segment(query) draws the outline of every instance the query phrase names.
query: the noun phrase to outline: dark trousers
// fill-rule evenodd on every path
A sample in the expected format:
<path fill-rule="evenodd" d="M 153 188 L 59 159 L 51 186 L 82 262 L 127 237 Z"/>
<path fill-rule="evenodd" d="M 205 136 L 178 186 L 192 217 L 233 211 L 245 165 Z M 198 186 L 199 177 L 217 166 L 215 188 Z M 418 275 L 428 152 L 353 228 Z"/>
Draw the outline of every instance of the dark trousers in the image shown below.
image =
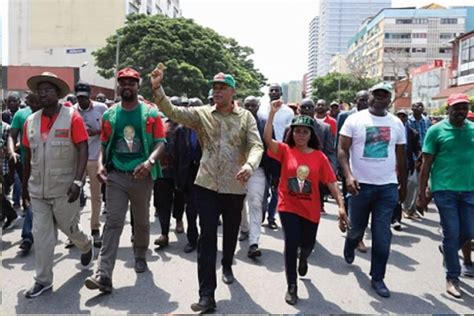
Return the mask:
<path fill-rule="evenodd" d="M 397 221 L 400 223 L 401 223 L 402 217 L 402 207 L 400 203 L 397 203 L 396 207 L 395 208 L 392 216 L 391 223 L 395 223 L 393 222 Z"/>
<path fill-rule="evenodd" d="M 198 269 L 199 291 L 200 297 L 206 296 L 213 297 L 216 287 L 216 267 L 217 237 L 218 219 L 222 214 L 223 224 L 223 257 L 221 262 L 223 267 L 229 267 L 232 265 L 233 257 L 235 251 L 241 218 L 241 212 L 245 195 L 231 194 L 224 194 L 214 191 L 206 189 L 200 186 L 195 186 L 196 204 L 199 216 L 200 228 L 200 233 L 197 250 L 198 256 Z"/>
<path fill-rule="evenodd" d="M 173 205 L 175 188 L 174 190 L 174 180 L 171 178 L 160 178 L 155 180 L 154 185 L 154 205 L 156 209 L 160 222 L 161 230 L 161 235 L 169 235 L 170 221 Z"/>
<path fill-rule="evenodd" d="M 11 203 L 3 193 L 2 195 L 2 215 L 1 213 L 2 218 L 6 218 L 8 220 L 12 220 L 16 218 L 17 217 L 17 213 L 16 212 L 13 208 Z"/>
<path fill-rule="evenodd" d="M 197 245 L 198 236 L 197 221 L 197 217 L 198 213 L 196 203 L 196 198 L 195 185 L 193 184 L 194 178 L 193 176 L 186 185 L 184 193 L 186 204 L 185 210 L 187 221 L 187 231 L 186 231 L 188 242 L 193 245 Z"/>
<path fill-rule="evenodd" d="M 283 228 L 285 244 L 284 250 L 285 260 L 285 271 L 288 285 L 292 285 L 297 283 L 297 258 L 298 248 L 300 248 L 300 256 L 307 258 L 311 253 L 314 247 L 319 224 L 310 221 L 296 214 L 287 212 L 279 212 L 280 216 L 280 220 Z"/>
<path fill-rule="evenodd" d="M 174 193 L 173 208 L 173 212 L 172 214 L 176 221 L 182 221 L 183 215 L 185 210 L 186 198 L 185 192 L 177 190 L 174 189 Z"/>

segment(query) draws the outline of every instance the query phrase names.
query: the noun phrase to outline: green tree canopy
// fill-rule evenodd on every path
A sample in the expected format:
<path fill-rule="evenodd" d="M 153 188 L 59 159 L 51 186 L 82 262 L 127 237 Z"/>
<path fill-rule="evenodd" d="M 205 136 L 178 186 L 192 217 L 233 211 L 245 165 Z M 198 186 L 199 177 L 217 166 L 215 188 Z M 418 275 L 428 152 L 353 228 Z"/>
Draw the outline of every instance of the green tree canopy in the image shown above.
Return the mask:
<path fill-rule="evenodd" d="M 316 78 L 312 83 L 313 88 L 311 98 L 315 100 L 318 99 L 323 99 L 327 102 L 331 102 L 335 100 L 342 102 L 351 103 L 355 98 L 356 93 L 361 90 L 367 90 L 378 82 L 376 80 L 357 76 L 353 74 L 330 73 L 325 76 Z M 339 84 L 340 80 L 340 91 L 338 92 Z"/>
<path fill-rule="evenodd" d="M 261 96 L 260 88 L 265 84 L 266 78 L 256 69 L 250 55 L 254 54 L 252 48 L 240 46 L 234 39 L 222 36 L 211 29 L 200 26 L 190 19 L 180 18 L 171 18 L 161 15 L 148 16 L 132 14 L 127 17 L 126 25 L 106 40 L 106 46 L 92 53 L 96 59 L 96 64 L 99 68 L 99 74 L 105 78 L 113 78 L 115 70 L 115 60 L 118 36 L 120 40 L 119 69 L 126 67 L 131 67 L 139 71 L 144 79 L 140 91 L 146 98 L 150 98 L 152 94 L 148 75 L 160 61 L 166 66 L 165 76 L 163 85 L 168 95 L 181 95 L 185 94 L 189 97 L 205 98 L 208 94 L 209 88 L 208 80 L 213 78 L 216 73 L 223 72 L 232 74 L 237 81 L 236 98 L 242 98 L 251 94 Z"/>

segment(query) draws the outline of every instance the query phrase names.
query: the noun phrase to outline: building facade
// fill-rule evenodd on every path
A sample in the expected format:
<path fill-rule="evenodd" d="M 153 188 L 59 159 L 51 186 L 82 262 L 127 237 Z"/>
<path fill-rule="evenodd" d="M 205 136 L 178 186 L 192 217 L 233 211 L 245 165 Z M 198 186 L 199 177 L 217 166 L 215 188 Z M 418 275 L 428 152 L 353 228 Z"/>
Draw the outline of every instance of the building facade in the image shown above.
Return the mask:
<path fill-rule="evenodd" d="M 347 56 L 343 54 L 336 54 L 331 58 L 330 65 L 330 73 L 338 73 L 347 74 L 349 73 L 349 69 L 347 63 Z"/>
<path fill-rule="evenodd" d="M 390 8 L 382 10 L 379 14 L 366 22 L 349 42 L 348 59 L 349 68 L 355 72 L 360 72 L 371 78 L 377 78 L 388 82 L 392 82 L 409 76 L 410 70 L 427 63 L 432 63 L 436 60 L 442 60 L 445 64 L 451 60 L 452 50 L 450 41 L 474 27 L 474 12 L 471 7 L 460 7 L 446 8 L 434 5 L 421 8 Z"/>
<path fill-rule="evenodd" d="M 416 68 L 411 71 L 412 89 L 412 103 L 419 102 L 423 103 L 427 112 L 430 113 L 439 106 L 438 102 L 433 100 L 433 98 L 448 87 L 449 83 L 449 72 L 448 64 L 441 60 L 436 60 L 430 64 L 426 64 Z"/>
<path fill-rule="evenodd" d="M 124 26 L 127 15 L 132 13 L 155 14 L 164 14 L 171 17 L 180 17 L 179 0 L 65 0 L 58 1 L 50 0 L 39 1 L 30 0 L 5 0 L 8 5 L 6 9 L 8 13 L 7 32 L 11 36 L 4 42 L 2 61 L 2 65 L 6 66 L 73 67 L 79 68 L 80 78 L 95 86 L 113 88 L 115 79 L 105 79 L 98 75 L 97 70 L 92 52 L 104 46 L 107 38 L 115 33 L 116 29 Z"/>
<path fill-rule="evenodd" d="M 336 54 L 345 54 L 348 48 L 347 43 L 357 31 L 364 20 L 375 15 L 383 9 L 391 7 L 391 0 L 320 0 L 319 5 L 319 22 L 318 45 L 318 57 L 317 76 L 323 76 L 330 72 L 330 60 Z"/>
<path fill-rule="evenodd" d="M 315 16 L 311 21 L 309 27 L 308 55 L 308 70 L 305 83 L 306 89 L 305 91 L 306 95 L 311 95 L 312 89 L 312 81 L 316 78 L 317 74 L 318 64 L 318 46 L 319 24 L 319 16 Z"/>

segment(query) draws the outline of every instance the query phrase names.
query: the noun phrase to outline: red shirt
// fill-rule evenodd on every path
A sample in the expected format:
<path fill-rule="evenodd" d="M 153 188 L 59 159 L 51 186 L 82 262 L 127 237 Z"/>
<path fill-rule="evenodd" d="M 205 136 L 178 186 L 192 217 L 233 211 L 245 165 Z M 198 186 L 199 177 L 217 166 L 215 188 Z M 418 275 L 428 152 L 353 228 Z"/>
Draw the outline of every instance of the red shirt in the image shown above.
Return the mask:
<path fill-rule="evenodd" d="M 88 136 L 84 121 L 82 117 L 78 111 L 74 111 L 72 116 L 71 123 L 71 134 L 72 140 L 74 144 L 78 144 L 84 141 L 88 141 Z M 41 120 L 41 134 L 42 138 L 45 142 L 53 125 L 59 114 L 60 113 L 56 113 L 53 117 L 49 117 L 43 114 L 42 113 Z M 27 129 L 27 125 L 28 121 L 26 121 L 23 128 L 22 141 L 23 146 L 30 148 L 29 143 Z"/>
<path fill-rule="evenodd" d="M 332 136 L 336 136 L 337 132 L 337 121 L 335 119 L 328 115 L 326 115 L 325 119 L 324 117 L 324 122 L 328 124 L 329 124 L 331 132 L 334 135 Z"/>
<path fill-rule="evenodd" d="M 275 154 L 268 149 L 268 155 L 273 158 L 281 162 L 281 175 L 278 190 L 278 212 L 285 212 L 294 213 L 312 222 L 319 223 L 321 212 L 319 188 L 320 183 L 326 184 L 336 182 L 336 177 L 329 162 L 327 157 L 319 150 L 315 150 L 310 153 L 304 153 L 294 147 L 292 148 L 283 143 L 279 143 L 278 152 Z M 299 179 L 296 174 L 300 175 Z"/>

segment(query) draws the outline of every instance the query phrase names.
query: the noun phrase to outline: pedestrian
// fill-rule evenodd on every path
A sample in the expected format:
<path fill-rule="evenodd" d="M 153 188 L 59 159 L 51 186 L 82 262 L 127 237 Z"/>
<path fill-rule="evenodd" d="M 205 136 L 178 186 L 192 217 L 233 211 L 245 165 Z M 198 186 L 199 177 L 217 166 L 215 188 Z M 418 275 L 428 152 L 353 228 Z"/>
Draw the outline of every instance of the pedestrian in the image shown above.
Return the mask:
<path fill-rule="evenodd" d="M 91 238 L 83 231 L 79 224 L 80 218 L 78 200 L 83 176 L 86 168 L 88 152 L 87 133 L 83 119 L 77 111 L 70 107 L 63 106 L 58 100 L 66 96 L 69 91 L 67 83 L 52 73 L 45 72 L 40 75 L 30 77 L 27 82 L 29 89 L 38 95 L 41 109 L 31 115 L 27 118 L 24 126 L 22 143 L 25 149 L 25 155 L 22 192 L 24 200 L 30 201 L 33 213 L 33 235 L 35 242 L 35 265 L 36 273 L 34 286 L 24 294 L 28 298 L 36 297 L 52 288 L 53 276 L 54 250 L 57 240 L 58 227 L 81 251 L 81 264 L 85 267 L 92 263 L 94 251 Z"/>
<path fill-rule="evenodd" d="M 409 116 L 408 121 L 408 126 L 416 130 L 419 136 L 419 143 L 422 148 L 424 141 L 427 131 L 430 127 L 432 125 L 430 120 L 424 113 L 424 106 L 422 102 L 417 102 L 412 104 L 412 115 Z"/>
<path fill-rule="evenodd" d="M 102 121 L 102 117 L 104 113 L 108 108 L 105 104 L 100 102 L 91 100 L 91 86 L 86 82 L 82 81 L 78 81 L 75 86 L 75 95 L 78 101 L 74 106 L 80 113 L 86 125 L 87 132 L 89 137 L 88 142 L 89 150 L 86 171 L 90 184 L 91 210 L 91 216 L 90 225 L 94 246 L 100 248 L 102 243 L 100 231 L 100 225 L 101 197 L 101 183 L 97 177 L 98 163 L 101 145 L 100 140 L 100 136 Z"/>
<path fill-rule="evenodd" d="M 192 310 L 204 313 L 216 309 L 214 294 L 216 287 L 216 272 L 217 234 L 218 220 L 221 213 L 223 220 L 223 238 L 222 281 L 227 284 L 233 283 L 234 277 L 231 267 L 236 246 L 241 218 L 241 212 L 245 195 L 245 185 L 260 162 L 263 151 L 263 147 L 254 118 L 250 112 L 235 105 L 232 99 L 235 93 L 236 83 L 232 75 L 221 73 L 216 74 L 211 82 L 215 106 L 191 107 L 178 107 L 171 105 L 165 95 L 161 84 L 164 76 L 164 67 L 161 63 L 152 73 L 151 83 L 155 97 L 155 102 L 163 113 L 173 121 L 191 128 L 196 129 L 203 152 L 197 177 L 195 183 L 196 203 L 199 215 L 200 231 L 198 242 L 198 262 L 199 302 L 190 305 Z"/>
<path fill-rule="evenodd" d="M 11 154 L 8 149 L 8 139 L 10 131 L 10 125 L 2 120 L 1 131 L 2 133 L 0 141 L 1 142 L 0 147 L 1 158 L 2 168 L 2 200 L 1 217 L 2 229 L 7 230 L 11 229 L 15 226 L 18 216 L 7 197 L 9 192 L 9 189 L 13 181 L 13 177 L 9 162 Z"/>
<path fill-rule="evenodd" d="M 448 99 L 448 118 L 433 126 L 427 132 L 422 149 L 423 157 L 420 178 L 418 198 L 417 204 L 421 208 L 425 208 L 428 201 L 426 190 L 429 178 L 434 200 L 439 212 L 441 224 L 443 231 L 442 251 L 446 267 L 446 292 L 459 299 L 462 295 L 459 278 L 461 271 L 458 255 L 458 251 L 468 242 L 474 238 L 474 159 L 474 124 L 466 119 L 469 109 L 469 97 L 465 94 L 451 94 Z M 465 269 L 472 269 L 472 263 Z"/>
<path fill-rule="evenodd" d="M 333 118 L 333 119 L 337 121 L 338 117 L 341 112 L 341 106 L 344 110 L 344 102 L 340 102 L 340 104 L 336 101 L 334 101 L 330 103 L 329 110 L 329 116 Z"/>
<path fill-rule="evenodd" d="M 281 100 L 276 100 L 271 103 L 272 108 L 265 126 L 264 139 L 267 146 L 269 155 L 281 162 L 281 175 L 278 190 L 279 197 L 278 208 L 284 233 L 285 245 L 285 269 L 288 289 L 284 299 L 288 304 L 293 305 L 297 303 L 297 270 L 300 276 L 305 276 L 308 268 L 307 259 L 312 251 L 314 246 L 321 213 L 321 207 L 319 195 L 319 184 L 323 183 L 327 186 L 338 204 L 341 226 L 349 226 L 342 198 L 338 189 L 336 177 L 327 157 L 320 150 L 320 143 L 314 129 L 315 123 L 313 118 L 304 115 L 296 116 L 292 121 L 290 129 L 284 144 L 272 139 L 273 123 L 275 115 L 280 109 L 282 104 Z M 299 247 L 299 261 L 297 269 L 297 257 Z"/>
<path fill-rule="evenodd" d="M 328 114 L 329 108 L 327 105 L 326 101 L 323 99 L 319 99 L 316 103 L 315 112 L 315 116 L 314 118 L 321 122 L 323 122 L 329 125 L 333 137 L 335 137 L 337 133 L 337 124 L 336 119 L 335 119 Z"/>
<path fill-rule="evenodd" d="M 12 122 L 13 117 L 15 114 L 20 108 L 21 104 L 21 100 L 20 95 L 16 92 L 13 92 L 9 93 L 6 99 L 6 103 L 7 107 L 2 113 L 2 121 L 11 124 Z"/>
<path fill-rule="evenodd" d="M 347 233 L 344 249 L 344 259 L 349 264 L 353 263 L 355 257 L 354 250 L 363 237 L 370 216 L 372 217 L 371 232 L 372 230 L 371 284 L 376 293 L 383 297 L 390 297 L 390 292 L 384 282 L 386 267 L 389 255 L 392 235 L 390 225 L 393 212 L 398 202 L 403 202 L 406 194 L 406 171 L 405 130 L 402 122 L 388 111 L 392 95 L 392 87 L 384 83 L 380 83 L 371 88 L 368 104 L 368 109 L 360 111 L 348 117 L 340 131 L 338 154 L 339 162 L 344 172 L 347 187 L 349 194 L 349 217 L 351 225 Z"/>
<path fill-rule="evenodd" d="M 138 101 L 138 93 L 140 86 L 140 74 L 132 68 L 124 68 L 117 73 L 118 91 L 122 101 L 109 108 L 104 114 L 102 120 L 101 141 L 102 145 L 98 161 L 97 174 L 100 180 L 106 184 L 107 213 L 102 238 L 102 243 L 95 275 L 86 279 L 85 286 L 89 289 L 108 293 L 112 292 L 112 276 L 129 202 L 131 213 L 133 217 L 133 249 L 135 260 L 134 269 L 136 273 L 142 273 L 148 270 L 146 258 L 150 236 L 149 209 L 153 180 L 162 175 L 158 159 L 164 148 L 165 136 L 163 124 L 156 107 Z"/>
<path fill-rule="evenodd" d="M 16 112 L 13 118 L 10 133 L 11 143 L 15 148 L 18 141 L 19 143 L 19 155 L 13 155 L 13 161 L 16 171 L 20 177 L 20 181 L 23 177 L 23 163 L 25 160 L 25 149 L 21 142 L 23 135 L 23 127 L 26 120 L 31 114 L 37 112 L 41 107 L 39 101 L 38 96 L 30 91 L 28 91 L 25 99 L 26 107 Z M 31 206 L 23 200 L 24 215 L 25 213 L 21 236 L 22 240 L 19 247 L 23 252 L 24 255 L 28 254 L 33 244 L 32 223 L 32 213 Z M 14 147 L 9 150 L 14 153 Z"/>

